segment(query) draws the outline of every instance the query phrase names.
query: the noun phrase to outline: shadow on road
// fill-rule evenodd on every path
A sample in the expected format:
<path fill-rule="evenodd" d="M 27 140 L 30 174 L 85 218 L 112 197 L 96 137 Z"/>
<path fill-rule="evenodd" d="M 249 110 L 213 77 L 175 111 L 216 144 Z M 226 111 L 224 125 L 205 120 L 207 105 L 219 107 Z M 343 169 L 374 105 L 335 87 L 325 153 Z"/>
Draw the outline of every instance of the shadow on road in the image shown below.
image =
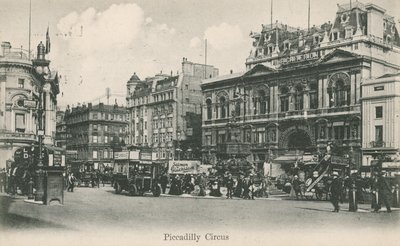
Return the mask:
<path fill-rule="evenodd" d="M 22 229 L 28 229 L 32 228 L 37 229 L 47 228 L 56 229 L 64 229 L 62 230 L 68 229 L 66 226 L 55 223 L 42 220 L 11 213 L 9 211 L 11 204 L 15 202 L 15 198 L 10 197 L 6 196 L 0 196 L 0 226 L 1 230 Z"/>
<path fill-rule="evenodd" d="M 296 207 L 296 208 L 305 210 L 316 211 L 323 212 L 327 212 L 331 213 L 333 211 L 324 209 L 309 208 L 300 207 Z"/>

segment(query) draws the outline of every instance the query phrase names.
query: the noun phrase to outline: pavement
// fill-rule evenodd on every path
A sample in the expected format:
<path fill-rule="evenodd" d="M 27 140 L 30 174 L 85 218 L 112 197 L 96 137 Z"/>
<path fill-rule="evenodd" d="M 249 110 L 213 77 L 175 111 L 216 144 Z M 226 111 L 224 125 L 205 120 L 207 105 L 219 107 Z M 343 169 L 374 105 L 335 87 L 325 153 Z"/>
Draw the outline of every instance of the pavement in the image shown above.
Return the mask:
<path fill-rule="evenodd" d="M 267 198 L 253 200 L 200 197 L 195 197 L 188 195 L 175 196 L 165 195 L 154 197 L 150 194 L 140 197 L 132 197 L 125 193 L 118 195 L 108 186 L 98 188 L 78 188 L 73 192 L 64 192 L 64 206 L 46 206 L 24 202 L 25 197 L 11 197 L 0 193 L 0 245 L 25 245 L 28 241 L 34 245 L 54 244 L 59 245 L 131 245 L 135 244 L 142 245 L 226 245 L 239 244 L 264 245 L 296 245 L 300 242 L 312 245 L 337 245 L 352 242 L 352 245 L 377 245 L 383 242 L 387 245 L 398 245 L 400 238 L 398 231 L 400 227 L 400 211 L 397 209 L 391 213 L 369 213 L 369 204 L 362 204 L 358 213 L 347 212 L 348 204 L 343 204 L 340 213 L 332 213 L 332 205 L 325 201 L 297 201 L 279 197 L 281 194 Z M 200 241 L 190 240 L 195 234 L 201 237 Z M 186 240 L 174 240 L 179 236 L 183 235 L 187 235 Z M 208 233 L 215 235 L 215 240 Z"/>

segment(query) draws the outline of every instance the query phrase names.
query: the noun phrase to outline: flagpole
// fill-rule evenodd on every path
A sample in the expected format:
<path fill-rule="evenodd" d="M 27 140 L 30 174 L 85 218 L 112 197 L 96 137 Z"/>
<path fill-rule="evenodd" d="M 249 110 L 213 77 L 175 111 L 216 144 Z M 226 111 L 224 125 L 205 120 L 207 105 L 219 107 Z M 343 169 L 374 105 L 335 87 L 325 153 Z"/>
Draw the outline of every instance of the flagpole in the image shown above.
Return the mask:
<path fill-rule="evenodd" d="M 29 11 L 29 34 L 28 49 L 28 57 L 30 61 L 31 58 L 31 0 L 30 0 Z"/>
<path fill-rule="evenodd" d="M 310 0 L 308 0 L 308 31 L 310 31 Z"/>
<path fill-rule="evenodd" d="M 271 29 L 272 29 L 273 21 L 273 0 L 271 0 L 271 23 L 270 21 L 271 25 Z"/>
<path fill-rule="evenodd" d="M 205 39 L 205 62 L 204 75 L 204 79 L 207 79 L 207 71 L 206 73 L 207 69 L 207 39 Z"/>

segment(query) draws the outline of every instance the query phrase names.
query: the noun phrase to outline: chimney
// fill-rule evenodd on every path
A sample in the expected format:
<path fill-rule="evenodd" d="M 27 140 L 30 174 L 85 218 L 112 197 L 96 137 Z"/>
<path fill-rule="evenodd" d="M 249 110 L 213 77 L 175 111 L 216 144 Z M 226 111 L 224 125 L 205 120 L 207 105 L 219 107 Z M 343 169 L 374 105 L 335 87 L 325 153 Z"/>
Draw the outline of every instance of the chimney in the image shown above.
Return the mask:
<path fill-rule="evenodd" d="M 37 47 L 37 59 L 40 60 L 45 60 L 45 47 L 42 42 L 41 40 L 39 44 Z"/>
<path fill-rule="evenodd" d="M 10 42 L 2 42 L 1 46 L 2 48 L 3 56 L 4 56 L 10 53 L 11 47 L 11 46 Z"/>
<path fill-rule="evenodd" d="M 88 103 L 88 108 L 91 109 L 92 107 L 92 103 Z"/>
<path fill-rule="evenodd" d="M 231 74 L 233 74 L 233 70 L 231 68 L 230 73 Z"/>

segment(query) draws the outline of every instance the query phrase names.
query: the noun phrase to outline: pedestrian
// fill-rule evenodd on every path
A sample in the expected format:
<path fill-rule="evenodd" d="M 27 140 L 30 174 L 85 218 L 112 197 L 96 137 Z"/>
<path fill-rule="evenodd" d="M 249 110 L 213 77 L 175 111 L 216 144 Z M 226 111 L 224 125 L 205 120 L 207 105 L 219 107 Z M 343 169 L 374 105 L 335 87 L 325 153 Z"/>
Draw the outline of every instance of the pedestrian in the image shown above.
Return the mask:
<path fill-rule="evenodd" d="M 227 199 L 231 198 L 232 199 L 234 185 L 234 181 L 232 177 L 232 174 L 229 173 L 227 178 L 225 182 L 226 182 L 227 194 Z"/>
<path fill-rule="evenodd" d="M 6 177 L 6 173 L 4 167 L 0 172 L 0 192 L 5 192 L 5 187 Z"/>
<path fill-rule="evenodd" d="M 164 172 L 161 177 L 160 180 L 160 182 L 162 190 L 162 194 L 165 194 L 167 186 L 169 181 L 168 182 L 168 177 L 166 172 Z"/>
<path fill-rule="evenodd" d="M 76 179 L 77 178 L 75 178 L 73 173 L 70 173 L 68 179 L 68 190 L 66 191 L 71 192 L 73 192 L 74 187 Z"/>
<path fill-rule="evenodd" d="M 234 193 L 235 197 L 239 197 L 240 198 L 242 197 L 243 189 L 244 179 L 243 181 L 243 176 L 241 173 L 237 179 L 236 185 L 235 187 L 235 191 Z"/>
<path fill-rule="evenodd" d="M 382 202 L 383 202 L 386 207 L 388 213 L 392 212 L 390 202 L 391 204 L 392 189 L 389 182 L 384 176 L 385 173 L 383 172 L 379 172 L 378 177 L 377 183 L 378 193 L 378 197 L 379 197 L 378 201 L 378 205 L 375 209 L 374 211 L 377 212 L 380 210 Z"/>
<path fill-rule="evenodd" d="M 337 172 L 333 172 L 333 178 L 332 182 L 330 186 L 331 198 L 330 200 L 334 207 L 334 210 L 331 212 L 339 212 L 340 206 L 339 208 L 339 203 L 342 192 L 342 181 L 339 177 L 338 179 L 338 174 Z"/>
<path fill-rule="evenodd" d="M 301 182 L 298 177 L 299 176 L 295 175 L 293 180 L 292 185 L 295 193 L 296 199 L 297 200 L 299 200 L 299 194 L 301 199 L 303 198 L 303 196 L 301 190 Z"/>
<path fill-rule="evenodd" d="M 370 178 L 371 197 L 371 209 L 373 209 L 373 211 L 377 211 L 381 208 L 380 207 L 379 203 L 378 198 L 379 200 L 378 195 L 378 175 L 377 173 Z"/>

